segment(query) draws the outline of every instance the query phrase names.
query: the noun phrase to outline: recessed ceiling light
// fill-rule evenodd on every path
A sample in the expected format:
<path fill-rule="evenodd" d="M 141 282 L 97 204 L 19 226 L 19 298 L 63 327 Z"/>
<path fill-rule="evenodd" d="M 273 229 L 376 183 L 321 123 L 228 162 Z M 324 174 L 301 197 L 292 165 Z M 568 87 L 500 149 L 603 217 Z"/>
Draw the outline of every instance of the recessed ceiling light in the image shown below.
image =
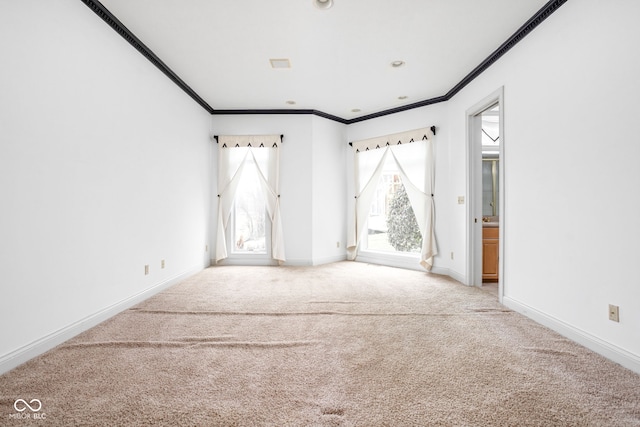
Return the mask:
<path fill-rule="evenodd" d="M 289 100 L 285 102 L 290 105 L 295 105 L 296 103 L 296 102 L 292 100 Z"/>
<path fill-rule="evenodd" d="M 333 4 L 333 0 L 313 0 L 313 3 L 317 8 L 325 10 L 331 8 Z"/>
<path fill-rule="evenodd" d="M 405 63 L 405 62 L 400 60 L 396 60 L 396 61 L 391 62 L 391 66 L 395 68 L 401 67 L 406 64 Z"/>
<path fill-rule="evenodd" d="M 355 108 L 350 111 L 356 113 L 358 112 L 361 112 L 361 109 L 357 108 Z"/>
<path fill-rule="evenodd" d="M 291 68 L 290 60 L 285 58 L 286 59 L 270 59 L 270 61 L 272 68 L 277 69 L 284 69 Z"/>

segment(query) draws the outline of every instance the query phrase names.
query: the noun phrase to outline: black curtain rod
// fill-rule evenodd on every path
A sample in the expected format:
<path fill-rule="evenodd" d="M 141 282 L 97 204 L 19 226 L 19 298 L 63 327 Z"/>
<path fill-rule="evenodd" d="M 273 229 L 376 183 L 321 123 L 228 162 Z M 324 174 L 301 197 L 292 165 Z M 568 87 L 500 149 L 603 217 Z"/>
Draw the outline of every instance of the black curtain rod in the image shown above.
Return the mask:
<path fill-rule="evenodd" d="M 217 144 L 218 142 L 219 135 L 214 135 L 213 137 L 216 141 Z M 282 133 L 280 136 L 281 142 L 283 141 L 284 136 Z"/>
<path fill-rule="evenodd" d="M 436 134 L 436 128 L 435 126 L 431 126 L 430 129 L 435 137 Z M 349 142 L 349 146 L 352 146 L 353 144 L 353 142 Z"/>

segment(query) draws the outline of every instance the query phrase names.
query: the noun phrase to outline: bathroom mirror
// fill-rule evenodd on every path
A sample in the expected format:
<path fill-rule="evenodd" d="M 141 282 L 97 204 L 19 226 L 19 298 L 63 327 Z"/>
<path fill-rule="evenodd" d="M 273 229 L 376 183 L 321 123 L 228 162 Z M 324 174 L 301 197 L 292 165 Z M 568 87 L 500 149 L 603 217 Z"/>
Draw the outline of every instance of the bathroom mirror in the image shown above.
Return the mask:
<path fill-rule="evenodd" d="M 499 213 L 499 169 L 500 165 L 499 152 L 500 139 L 499 136 L 499 106 L 498 105 L 487 110 L 482 113 L 482 197 L 483 201 L 482 206 L 483 222 L 497 222 Z"/>

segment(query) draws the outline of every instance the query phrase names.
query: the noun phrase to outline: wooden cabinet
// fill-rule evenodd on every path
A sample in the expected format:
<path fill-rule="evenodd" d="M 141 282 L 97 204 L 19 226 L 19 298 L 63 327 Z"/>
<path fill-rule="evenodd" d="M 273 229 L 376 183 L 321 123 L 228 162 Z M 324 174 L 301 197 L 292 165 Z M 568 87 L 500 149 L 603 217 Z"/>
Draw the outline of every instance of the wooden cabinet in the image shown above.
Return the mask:
<path fill-rule="evenodd" d="M 499 268 L 498 270 L 499 254 L 499 227 L 483 227 L 483 245 L 482 254 L 483 262 L 482 260 L 483 270 L 482 277 L 483 281 L 498 281 L 498 276 Z"/>

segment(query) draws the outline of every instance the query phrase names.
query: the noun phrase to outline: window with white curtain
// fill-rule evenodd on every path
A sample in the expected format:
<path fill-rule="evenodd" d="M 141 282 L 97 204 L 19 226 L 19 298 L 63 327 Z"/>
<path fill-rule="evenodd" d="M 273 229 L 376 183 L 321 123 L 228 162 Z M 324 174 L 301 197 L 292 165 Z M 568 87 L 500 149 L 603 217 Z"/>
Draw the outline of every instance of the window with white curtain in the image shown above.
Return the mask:
<path fill-rule="evenodd" d="M 279 151 L 281 135 L 248 135 L 222 136 L 218 136 L 218 218 L 216 244 L 216 262 L 226 259 L 230 255 L 268 255 L 280 264 L 285 261 L 284 245 L 280 212 L 279 177 Z"/>
<path fill-rule="evenodd" d="M 391 135 L 353 142 L 354 156 L 355 185 L 356 189 L 354 215 L 349 220 L 349 231 L 347 248 L 349 259 L 355 259 L 360 251 L 389 252 L 407 254 L 415 253 L 420 265 L 431 271 L 434 257 L 437 253 L 435 228 L 433 133 L 431 129 L 425 128 Z"/>

